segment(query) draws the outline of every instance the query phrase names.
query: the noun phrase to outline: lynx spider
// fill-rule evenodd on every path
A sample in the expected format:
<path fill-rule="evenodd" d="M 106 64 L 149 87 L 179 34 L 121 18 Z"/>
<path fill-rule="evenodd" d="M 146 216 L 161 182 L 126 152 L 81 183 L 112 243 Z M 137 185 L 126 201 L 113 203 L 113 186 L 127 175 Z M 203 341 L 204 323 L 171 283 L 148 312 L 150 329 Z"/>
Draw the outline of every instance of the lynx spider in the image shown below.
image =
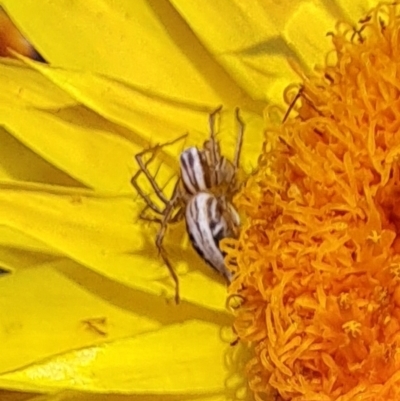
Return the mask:
<path fill-rule="evenodd" d="M 168 269 L 175 284 L 175 300 L 179 304 L 179 282 L 178 277 L 168 258 L 162 242 L 168 225 L 185 219 L 187 232 L 194 248 L 201 257 L 230 281 L 230 274 L 223 266 L 223 256 L 218 247 L 218 242 L 223 238 L 236 235 L 240 223 L 238 214 L 231 203 L 232 198 L 238 189 L 237 174 L 239 166 L 244 129 L 244 124 L 239 115 L 239 109 L 235 110 L 236 118 L 238 125 L 238 133 L 233 162 L 222 156 L 215 132 L 215 119 L 223 107 L 219 107 L 209 115 L 209 126 L 210 134 L 209 139 L 204 142 L 203 148 L 191 147 L 184 150 L 180 157 L 180 172 L 171 197 L 166 197 L 162 189 L 157 183 L 155 177 L 151 175 L 147 167 L 155 158 L 157 151 L 182 139 L 186 134 L 172 141 L 146 149 L 134 156 L 140 168 L 130 181 L 146 205 L 140 217 L 144 219 L 159 222 L 160 228 L 156 236 L 156 245 L 163 260 Z M 151 200 L 138 184 L 138 177 L 143 173 L 163 206 L 161 208 Z M 143 213 L 148 209 L 152 210 L 157 217 L 148 219 Z M 151 152 L 150 158 L 145 163 L 144 156 Z"/>

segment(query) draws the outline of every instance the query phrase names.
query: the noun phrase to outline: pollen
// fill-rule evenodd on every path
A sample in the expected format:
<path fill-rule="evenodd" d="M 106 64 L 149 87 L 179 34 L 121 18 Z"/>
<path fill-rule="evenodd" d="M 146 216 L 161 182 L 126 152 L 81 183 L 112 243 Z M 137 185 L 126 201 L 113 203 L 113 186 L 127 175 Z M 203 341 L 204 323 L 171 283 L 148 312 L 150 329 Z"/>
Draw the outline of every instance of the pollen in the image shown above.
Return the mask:
<path fill-rule="evenodd" d="M 353 320 L 348 322 L 347 322 L 342 325 L 342 329 L 343 329 L 345 333 L 355 338 L 356 337 L 361 334 L 361 323 L 360 323 Z"/>
<path fill-rule="evenodd" d="M 380 241 L 381 237 L 381 236 L 377 231 L 373 230 L 369 236 L 367 238 L 373 242 L 374 243 L 378 243 Z"/>
<path fill-rule="evenodd" d="M 338 298 L 340 308 L 345 309 L 349 309 L 351 305 L 351 303 L 349 293 L 341 293 Z"/>
<path fill-rule="evenodd" d="M 400 263 L 392 263 L 390 266 L 390 271 L 394 279 L 399 280 L 400 278 Z"/>
<path fill-rule="evenodd" d="M 269 399 L 297 401 L 312 400 L 317 401 L 400 400 L 400 70 L 400 7 L 395 4 L 377 6 L 355 28 L 340 22 L 331 37 L 334 49 L 327 57 L 325 66 L 317 68 L 311 77 L 304 78 L 300 89 L 287 88 L 286 96 L 289 109 L 282 124 L 277 126 L 267 120 L 264 149 L 259 159 L 257 169 L 248 179 L 234 201 L 244 218 L 239 238 L 221 246 L 227 254 L 226 263 L 235 276 L 228 292 L 242 301 L 235 310 L 234 330 L 241 342 L 251 347 L 253 355 L 246 369 L 249 385 L 258 400 Z"/>

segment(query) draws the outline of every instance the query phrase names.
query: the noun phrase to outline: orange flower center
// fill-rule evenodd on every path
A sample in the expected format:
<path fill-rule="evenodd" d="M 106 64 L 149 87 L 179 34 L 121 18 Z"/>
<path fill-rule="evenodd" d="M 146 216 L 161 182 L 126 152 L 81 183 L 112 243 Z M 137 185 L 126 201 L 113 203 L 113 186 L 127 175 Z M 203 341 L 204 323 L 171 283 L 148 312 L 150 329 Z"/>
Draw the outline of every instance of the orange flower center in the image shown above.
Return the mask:
<path fill-rule="evenodd" d="M 277 399 L 297 401 L 304 400 L 400 400 L 400 36 L 399 13 L 396 5 L 385 5 L 373 10 L 356 31 L 340 24 L 333 38 L 335 53 L 327 56 L 327 65 L 317 71 L 317 76 L 304 81 L 299 97 L 289 118 L 279 127 L 267 130 L 265 150 L 260 159 L 258 169 L 249 179 L 236 200 L 236 206 L 247 217 L 239 239 L 223 241 L 228 264 L 236 275 L 229 292 L 243 300 L 237 311 L 235 329 L 241 341 L 253 344 L 254 356 L 247 368 L 250 385 L 258 400 L 273 396 Z"/>

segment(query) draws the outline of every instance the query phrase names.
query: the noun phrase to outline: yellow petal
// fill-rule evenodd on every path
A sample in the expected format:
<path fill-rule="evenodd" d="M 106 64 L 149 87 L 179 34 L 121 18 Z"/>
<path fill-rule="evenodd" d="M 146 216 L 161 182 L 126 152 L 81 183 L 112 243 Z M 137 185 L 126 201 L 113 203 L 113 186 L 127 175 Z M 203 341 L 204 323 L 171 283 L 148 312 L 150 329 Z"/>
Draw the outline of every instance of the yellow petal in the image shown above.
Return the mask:
<path fill-rule="evenodd" d="M 39 3 L 33 0 L 24 1 L 24 4 L 10 0 L 4 0 L 4 6 L 15 21 L 23 27 L 23 31 L 45 58 L 55 64 L 90 71 L 96 71 L 144 87 L 148 90 L 168 94 L 173 98 L 196 102 L 200 99 L 207 103 L 215 104 L 224 103 L 230 105 L 257 104 L 243 92 L 221 66 L 211 57 L 173 7 L 168 2 L 126 1 L 89 0 L 82 4 L 73 4 L 66 0 Z"/>
<path fill-rule="evenodd" d="M 148 269 L 131 268 L 135 266 L 129 252 L 140 251 L 143 246 L 143 239 L 138 225 L 133 225 L 129 218 L 133 217 L 130 212 L 131 205 L 127 200 L 115 198 L 94 198 L 68 195 L 60 196 L 14 190 L 2 190 L 0 194 L 0 202 L 1 206 L 0 218 L 4 225 L 23 232 L 77 261 L 112 277 L 134 282 L 145 278 L 149 279 L 154 276 L 157 263 L 149 263 Z"/>
<path fill-rule="evenodd" d="M 131 224 L 134 217 L 131 201 L 125 198 L 75 195 L 68 194 L 64 196 L 18 190 L 2 190 L 0 194 L 0 219 L 3 225 L 10 229 L 22 232 L 36 240 L 43 242 L 49 247 L 104 276 L 138 290 L 160 295 L 173 294 L 174 288 L 167 269 L 156 251 L 153 238 L 146 234 L 143 224 Z M 187 242 L 182 247 L 176 245 L 182 243 L 182 228 L 168 237 L 165 245 L 170 254 L 171 263 L 180 271 L 185 270 L 182 279 L 182 298 L 212 310 L 223 311 L 226 289 L 223 283 L 215 280 L 215 273 L 210 271 L 191 249 L 187 250 Z M 206 271 L 209 276 L 205 277 L 197 272 L 199 265 L 201 270 Z M 133 292 L 132 296 L 142 297 L 141 293 Z M 188 265 L 190 260 L 190 270 Z"/>
<path fill-rule="evenodd" d="M 75 106 L 77 102 L 62 90 L 55 85 L 41 74 L 28 66 L 14 60 L 2 59 L 0 63 L 0 83 L 2 90 L 0 93 L 0 103 L 5 104 L 15 104 L 36 107 L 42 109 L 56 109 Z"/>
<path fill-rule="evenodd" d="M 37 396 L 34 392 L 29 394 L 17 391 L 0 390 L 0 399 L 3 401 L 33 401 L 35 398 L 37 401 Z"/>
<path fill-rule="evenodd" d="M 80 392 L 75 390 L 65 390 L 67 391 L 57 392 L 54 394 L 43 395 L 32 398 L 24 399 L 16 399 L 12 398 L 4 400 L 6 401 L 156 401 L 171 401 L 171 395 L 156 394 L 158 395 L 150 394 L 142 394 L 138 395 L 134 394 L 125 395 L 117 394 L 96 394 L 84 392 Z M 227 398 L 225 394 L 211 396 L 205 395 L 185 395 L 173 396 L 174 400 L 179 401 L 226 401 Z"/>
<path fill-rule="evenodd" d="M 216 107 L 197 104 L 179 104 L 172 100 L 140 91 L 116 81 L 94 74 L 51 68 L 23 58 L 24 61 L 47 77 L 77 100 L 111 122 L 106 121 L 78 107 L 61 110 L 53 115 L 33 110 L 25 111 L 23 118 L 18 115 L 19 110 L 12 110 L 8 113 L 16 126 L 22 126 L 29 136 L 16 132 L 17 136 L 33 149 L 57 166 L 89 186 L 110 191 L 125 191 L 130 189 L 130 176 L 133 170 L 133 155 L 139 152 L 139 145 L 147 147 L 149 138 L 157 138 L 160 143 L 175 139 L 184 132 L 190 130 L 190 145 L 202 144 L 208 135 L 198 131 L 202 126 L 206 132 L 207 115 Z M 263 121 L 260 115 L 242 112 L 246 125 L 243 153 L 244 164 L 260 151 Z M 228 111 L 222 120 L 221 133 L 226 135 L 223 145 L 223 152 L 230 152 L 235 143 L 237 129 L 234 124 L 233 113 Z M 177 153 L 171 152 L 171 146 L 163 149 L 170 157 L 176 170 Z M 39 125 L 38 118 L 43 129 L 35 133 L 27 132 L 31 125 Z M 122 135 L 138 145 L 135 147 L 123 139 L 117 137 Z M 92 160 L 92 166 L 81 162 L 86 158 Z M 44 139 L 56 135 L 57 140 L 49 141 Z M 229 135 L 232 131 L 236 135 Z M 128 128 L 131 132 L 122 128 Z"/>
<path fill-rule="evenodd" d="M 0 386 L 11 388 L 13 384 L 26 390 L 37 390 L 39 384 L 42 389 L 72 389 L 96 392 L 100 391 L 124 393 L 161 394 L 224 394 L 227 390 L 225 381 L 228 377 L 230 366 L 223 363 L 229 349 L 221 337 L 221 329 L 219 324 L 215 324 L 191 320 L 184 323 L 161 328 L 155 332 L 145 333 L 131 338 L 119 340 L 67 353 L 17 371 L 0 376 Z"/>
<path fill-rule="evenodd" d="M 77 181 L 73 179 L 67 174 L 61 171 L 53 166 L 16 139 L 6 128 L 0 128 L 0 140 L 2 145 L 0 148 L 0 181 L 5 182 L 21 181 L 36 182 L 46 182 L 50 184 L 70 186 L 76 187 L 80 185 Z"/>
<path fill-rule="evenodd" d="M 146 138 L 155 137 L 162 143 L 176 138 L 184 132 L 194 130 L 206 122 L 205 116 L 213 111 L 220 104 L 216 103 L 206 103 L 202 97 L 193 102 L 178 101 L 172 97 L 158 94 L 149 90 L 144 91 L 141 87 L 135 87 L 103 76 L 95 73 L 54 68 L 34 62 L 27 58 L 20 57 L 24 62 L 44 75 L 77 100 L 109 120 L 122 126 L 130 129 L 137 134 Z M 194 143 L 198 142 L 198 138 L 193 138 Z M 130 135 L 138 141 L 138 136 Z M 262 109 L 257 109 L 260 114 Z"/>
<path fill-rule="evenodd" d="M 336 9 L 341 11 L 340 12 L 346 17 L 342 19 L 355 23 L 369 11 L 380 2 L 376 0 L 358 0 L 350 2 L 346 0 L 335 0 Z"/>
<path fill-rule="evenodd" d="M 17 399 L 11 398 L 11 394 L 9 399 L 4 400 L 6 401 L 78 401 L 155 401 L 168 401 L 172 399 L 170 395 L 157 394 L 157 395 L 152 394 L 146 395 L 142 394 L 138 395 L 132 394 L 127 395 L 115 394 L 96 394 L 71 390 L 65 390 L 67 391 L 57 392 L 54 394 L 49 394 L 38 396 L 34 396 L 34 398 L 22 399 Z M 226 394 L 221 394 L 219 395 L 210 396 L 204 395 L 185 395 L 173 396 L 174 400 L 179 401 L 226 401 Z"/>
<path fill-rule="evenodd" d="M 13 249 L 18 250 L 22 252 L 34 252 L 38 254 L 45 254 L 54 256 L 59 255 L 55 250 L 46 246 L 43 242 L 36 240 L 22 232 L 3 225 L 0 228 L 1 246 L 5 248 Z M 4 261 L 3 254 L 1 252 L 2 258 L 2 264 Z"/>
<path fill-rule="evenodd" d="M 1 292 L 0 307 L 2 318 L 0 324 L 0 373 L 25 367 L 33 363 L 63 352 L 111 340 L 154 330 L 160 327 L 161 323 L 147 315 L 141 315 L 126 307 L 121 309 L 122 304 L 111 304 L 106 297 L 112 298 L 114 286 L 104 286 L 101 293 L 96 294 L 83 288 L 67 276 L 74 270 L 75 263 L 64 259 L 31 269 L 18 270 L 12 274 L 1 278 L 0 283 Z M 123 297 L 119 296 L 117 300 L 121 301 Z M 128 307 L 127 297 L 125 302 Z"/>
<path fill-rule="evenodd" d="M 253 98 L 265 101 L 280 101 L 282 97 L 282 89 L 296 78 L 287 61 L 287 56 L 295 57 L 295 53 L 290 50 L 283 40 L 279 38 L 280 32 L 275 20 L 271 18 L 271 13 L 269 7 L 265 7 L 262 1 L 253 1 L 249 3 L 240 1 L 222 0 L 215 2 L 188 1 L 172 0 L 173 5 L 180 13 L 213 56 Z M 292 8 L 290 1 L 281 7 L 284 11 Z M 290 15 L 287 11 L 285 15 Z M 278 96 L 274 95 L 278 92 Z"/>
<path fill-rule="evenodd" d="M 29 108 L 9 107 L 0 105 L 0 109 L 3 116 L 3 123 L 7 130 L 23 143 L 54 166 L 63 171 L 87 187 L 112 192 L 132 192 L 130 181 L 131 173 L 133 169 L 133 155 L 138 152 L 138 148 L 133 146 L 130 142 L 106 131 L 102 126 L 103 120 L 97 116 L 78 106 L 72 109 L 60 110 L 56 113 Z M 36 130 L 31 127 L 38 127 Z"/>
<path fill-rule="evenodd" d="M 282 31 L 282 35 L 286 43 L 295 51 L 305 70 L 312 71 L 315 65 L 320 65 L 325 62 L 325 55 L 331 48 L 331 39 L 326 33 L 334 31 L 337 21 L 344 21 L 350 24 L 354 24 L 378 1 L 368 1 L 358 0 L 353 2 L 339 1 L 328 3 L 322 0 L 316 1 L 299 1 L 288 17 L 284 24 Z"/>
<path fill-rule="evenodd" d="M 78 103 L 37 72 L 13 60 L 5 60 L 0 63 L 0 84 L 3 89 L 0 94 L 0 103 L 10 108 L 2 112 L 3 120 L 3 126 L 0 130 L 1 145 L 0 150 L 0 180 L 21 180 L 41 182 L 45 179 L 50 183 L 75 186 L 80 185 L 66 174 L 55 168 L 33 152 L 23 144 L 14 139 L 8 130 L 4 128 L 5 122 L 11 118 L 10 112 L 13 113 L 16 108 L 24 107 L 33 108 L 31 107 L 56 109 L 72 107 Z M 35 132 L 42 132 L 42 124 L 27 120 L 18 122 L 27 124 L 30 130 Z"/>
<path fill-rule="evenodd" d="M 353 22 L 370 8 L 367 2 L 360 0 L 347 4 L 336 2 L 329 4 L 323 1 L 301 1 L 279 2 L 261 0 L 249 2 L 224 0 L 205 3 L 201 1 L 172 0 L 171 2 L 213 56 L 234 78 L 242 88 L 254 98 L 266 101 L 281 102 L 283 89 L 292 82 L 298 79 L 288 63 L 288 58 L 295 59 L 307 69 L 311 70 L 316 62 L 321 62 L 330 42 L 325 33 L 332 30 L 337 20 L 348 20 Z"/>

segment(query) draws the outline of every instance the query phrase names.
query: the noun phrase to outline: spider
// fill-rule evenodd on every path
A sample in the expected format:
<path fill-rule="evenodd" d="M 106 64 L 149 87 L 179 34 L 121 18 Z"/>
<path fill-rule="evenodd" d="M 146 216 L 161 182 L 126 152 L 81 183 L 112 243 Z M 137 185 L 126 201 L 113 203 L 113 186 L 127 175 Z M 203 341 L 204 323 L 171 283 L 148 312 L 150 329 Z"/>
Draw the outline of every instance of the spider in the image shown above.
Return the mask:
<path fill-rule="evenodd" d="M 175 143 L 186 135 L 180 137 L 170 142 L 147 149 L 135 155 L 139 168 L 131 180 L 133 186 L 146 203 L 146 207 L 142 213 L 141 218 L 158 222 L 160 226 L 155 242 L 161 256 L 170 273 L 175 285 L 175 301 L 179 304 L 179 282 L 178 277 L 168 258 L 163 245 L 163 241 L 168 225 L 185 219 L 190 241 L 197 252 L 209 265 L 223 275 L 229 283 L 231 279 L 231 274 L 226 268 L 224 262 L 224 255 L 219 248 L 219 243 L 224 237 L 237 237 L 240 223 L 239 215 L 232 204 L 232 198 L 239 188 L 237 177 L 244 131 L 244 125 L 237 108 L 235 112 L 238 128 L 237 141 L 233 161 L 228 160 L 221 154 L 220 147 L 215 134 L 215 120 L 222 107 L 218 107 L 209 117 L 209 124 L 210 134 L 209 139 L 205 141 L 202 148 L 190 147 L 183 151 L 180 156 L 180 172 L 171 197 L 167 197 L 148 169 L 148 164 L 154 160 L 157 152 L 163 147 Z M 163 206 L 161 207 L 151 200 L 150 196 L 144 192 L 138 183 L 138 178 L 143 173 Z M 150 209 L 156 214 L 153 218 L 144 218 L 143 212 Z M 144 158 L 147 153 L 152 154 L 146 162 Z"/>

